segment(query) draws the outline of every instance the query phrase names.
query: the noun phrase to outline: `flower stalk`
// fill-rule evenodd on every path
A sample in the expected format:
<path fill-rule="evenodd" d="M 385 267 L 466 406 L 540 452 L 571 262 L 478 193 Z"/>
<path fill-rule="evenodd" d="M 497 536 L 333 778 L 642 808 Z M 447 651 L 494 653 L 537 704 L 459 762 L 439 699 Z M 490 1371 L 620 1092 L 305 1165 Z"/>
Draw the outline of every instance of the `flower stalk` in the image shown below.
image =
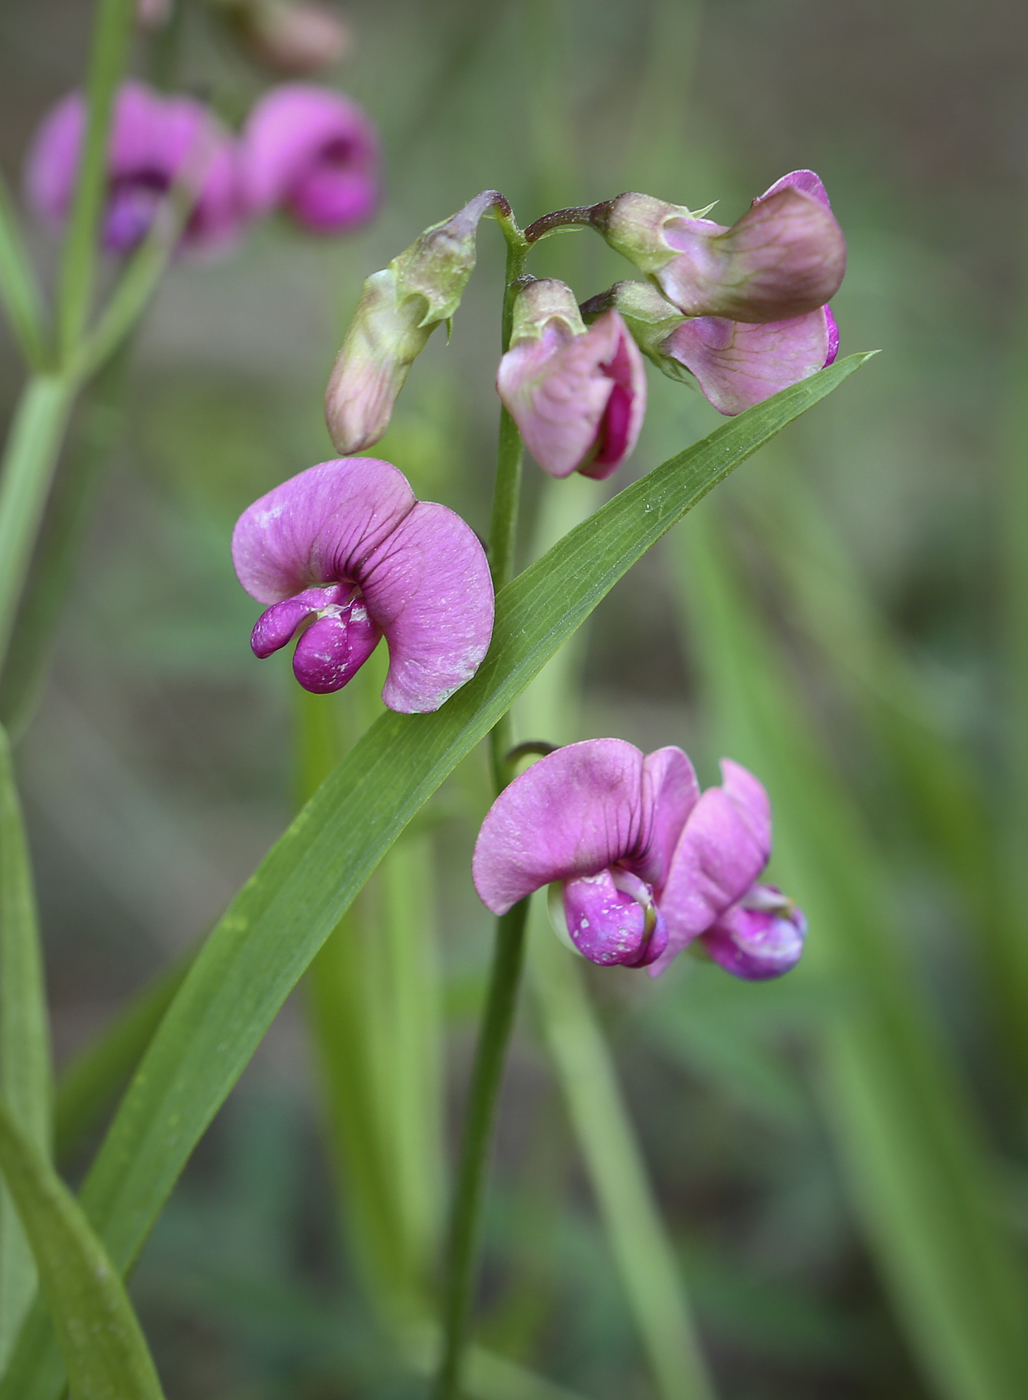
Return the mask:
<path fill-rule="evenodd" d="M 459 1400 L 472 1303 L 489 1156 L 494 1134 L 502 1075 L 522 977 L 529 901 L 523 900 L 498 919 L 486 1001 L 474 1061 L 451 1216 L 442 1312 L 443 1352 L 434 1387 L 434 1400 Z M 522 438 L 509 412 L 501 408 L 497 464 L 488 553 L 494 587 L 497 594 L 513 575 L 523 457 Z M 497 218 L 507 243 L 506 279 L 503 302 L 502 347 L 505 354 L 510 345 L 514 303 L 530 246 L 510 213 L 498 207 Z M 495 790 L 500 793 L 513 775 L 510 712 L 498 721 L 489 736 Z"/>

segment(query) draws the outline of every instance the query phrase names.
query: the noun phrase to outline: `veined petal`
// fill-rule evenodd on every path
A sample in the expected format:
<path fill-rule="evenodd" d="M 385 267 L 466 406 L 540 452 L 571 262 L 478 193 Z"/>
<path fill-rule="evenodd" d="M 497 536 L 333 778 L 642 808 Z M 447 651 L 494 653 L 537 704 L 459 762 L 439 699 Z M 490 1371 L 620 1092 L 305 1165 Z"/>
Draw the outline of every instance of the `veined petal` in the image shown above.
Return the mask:
<path fill-rule="evenodd" d="M 473 879 L 480 898 L 493 913 L 503 914 L 522 898 L 555 880 L 594 875 L 639 849 L 644 825 L 642 787 L 644 754 L 626 741 L 607 738 L 575 743 L 549 754 L 518 777 L 499 795 L 482 824 L 473 859 Z"/>
<path fill-rule="evenodd" d="M 676 952 L 709 927 L 720 914 L 744 895 L 765 867 L 771 851 L 771 813 L 766 791 L 756 778 L 743 767 L 728 759 L 722 761 L 722 785 L 705 790 L 687 819 L 672 860 L 660 901 L 669 927 L 668 953 Z"/>
<path fill-rule="evenodd" d="M 764 400 L 784 388 L 805 379 L 832 361 L 838 348 L 838 332 L 827 306 L 800 317 L 763 324 L 735 321 L 719 317 L 698 317 L 684 321 L 661 343 L 660 352 L 684 365 L 695 377 L 702 393 L 719 412 L 731 417 Z"/>
<path fill-rule="evenodd" d="M 759 199 L 730 229 L 714 232 L 694 220 L 676 219 L 664 231 L 668 244 L 681 252 L 654 275 L 663 293 L 688 316 L 723 316 L 747 322 L 783 321 L 811 312 L 830 300 L 840 286 L 846 267 L 846 245 L 836 219 L 820 198 L 791 183 Z"/>
<path fill-rule="evenodd" d="M 830 200 L 823 182 L 813 170 L 801 169 L 790 172 L 771 185 L 755 202 L 759 202 L 787 187 L 794 187 L 813 197 L 827 209 L 831 208 Z"/>
<path fill-rule="evenodd" d="M 378 459 L 350 457 L 321 463 L 282 483 L 250 506 L 238 520 L 232 539 L 232 559 L 241 584 L 255 599 L 266 604 L 278 602 L 310 587 L 344 581 L 355 581 L 369 556 L 413 510 L 416 500 L 404 475 L 389 463 Z"/>
<path fill-rule="evenodd" d="M 562 324 L 550 323 L 539 338 L 517 341 L 501 360 L 496 383 L 500 397 L 514 418 L 533 457 L 552 476 L 563 479 L 576 470 L 601 479 L 612 473 L 635 447 L 645 412 L 646 395 L 645 374 L 641 355 L 616 310 L 603 314 L 584 334 L 574 334 Z"/>
<path fill-rule="evenodd" d="M 475 674 L 489 647 L 494 613 L 493 589 L 485 553 L 475 533 L 457 514 L 440 504 L 418 502 L 386 539 L 371 552 L 356 574 L 371 618 L 386 636 L 391 662 L 382 697 L 389 708 L 408 714 L 434 711 Z"/>

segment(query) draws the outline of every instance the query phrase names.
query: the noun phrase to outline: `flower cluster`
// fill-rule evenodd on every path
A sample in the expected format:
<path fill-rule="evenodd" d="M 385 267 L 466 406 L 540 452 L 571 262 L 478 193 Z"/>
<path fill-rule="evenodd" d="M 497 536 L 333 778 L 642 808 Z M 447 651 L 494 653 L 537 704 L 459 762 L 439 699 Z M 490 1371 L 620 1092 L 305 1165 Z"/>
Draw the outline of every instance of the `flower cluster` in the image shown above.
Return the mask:
<path fill-rule="evenodd" d="M 812 171 L 794 171 L 774 183 L 731 228 L 644 194 L 627 194 L 594 206 L 548 214 L 524 233 L 526 244 L 567 224 L 589 225 L 649 279 L 622 282 L 580 304 L 571 288 L 556 279 L 518 278 L 509 344 L 500 362 L 495 386 L 538 465 L 553 476 L 609 476 L 633 452 L 647 407 L 643 354 L 671 377 L 695 384 L 718 411 L 733 416 L 834 362 L 839 334 L 828 304 L 845 275 L 846 245 L 821 181 Z M 332 440 L 340 452 L 362 451 L 382 438 L 406 375 L 437 324 L 450 324 L 475 260 L 475 230 L 489 208 L 510 219 L 508 202 L 497 191 L 484 191 L 449 220 L 432 227 L 385 269 L 369 277 L 327 387 L 326 415 Z"/>
<path fill-rule="evenodd" d="M 752 981 L 779 976 L 797 963 L 807 928 L 801 911 L 771 885 L 757 883 L 771 851 L 771 811 L 765 788 L 744 768 L 728 759 L 722 761 L 722 784 L 701 793 L 692 764 L 682 749 L 667 747 L 648 755 L 618 738 L 573 743 L 542 758 L 501 792 L 482 824 L 473 859 L 473 881 L 484 904 L 498 916 L 536 890 L 558 882 L 569 938 L 586 958 L 601 965 L 647 966 L 656 975 L 695 940 L 725 970 Z"/>
<path fill-rule="evenodd" d="M 108 152 L 108 185 L 101 232 L 102 243 L 110 254 L 125 256 L 147 235 L 173 186 L 181 190 L 191 207 L 178 247 L 184 255 L 204 256 L 236 246 L 251 220 L 282 209 L 306 229 L 319 233 L 340 234 L 365 222 L 375 210 L 378 192 L 378 142 L 373 124 L 360 107 L 335 91 L 301 82 L 274 87 L 253 107 L 239 136 L 234 136 L 204 104 L 189 96 L 161 94 L 132 79 L 121 85 L 114 104 Z M 28 202 L 39 219 L 56 232 L 65 225 L 73 198 L 85 123 L 85 100 L 77 91 L 62 99 L 43 121 L 28 153 L 25 181 Z"/>

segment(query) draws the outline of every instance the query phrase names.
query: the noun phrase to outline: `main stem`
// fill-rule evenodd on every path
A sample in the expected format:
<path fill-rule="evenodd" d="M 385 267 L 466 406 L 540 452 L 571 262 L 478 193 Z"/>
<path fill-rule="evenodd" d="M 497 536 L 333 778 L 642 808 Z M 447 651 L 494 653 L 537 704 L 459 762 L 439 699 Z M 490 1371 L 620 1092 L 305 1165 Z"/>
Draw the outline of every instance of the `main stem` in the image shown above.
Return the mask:
<path fill-rule="evenodd" d="M 500 414 L 497 466 L 488 549 L 494 592 L 498 593 L 513 577 L 522 473 L 523 445 L 519 430 L 504 406 Z M 507 241 L 506 279 L 503 304 L 501 348 L 504 353 L 509 349 L 518 278 L 522 275 L 529 246 L 513 223 L 499 218 Z M 512 744 L 512 727 L 508 712 L 497 722 L 490 734 L 491 765 L 495 789 L 498 793 L 508 782 L 506 755 Z"/>
<path fill-rule="evenodd" d="M 487 997 L 473 1068 L 451 1218 L 443 1310 L 444 1350 L 434 1390 L 435 1400 L 458 1400 L 473 1294 L 488 1161 L 493 1137 L 504 1063 L 512 1028 L 523 967 L 528 904 L 526 899 L 498 919 Z M 494 589 L 498 593 L 513 575 L 523 450 L 520 434 L 505 408 L 500 418 L 497 471 L 489 539 L 489 557 Z M 502 350 L 509 349 L 514 304 L 529 245 L 511 219 L 499 218 L 508 245 L 503 314 Z M 508 750 L 511 746 L 510 718 L 506 714 L 491 731 L 490 744 L 495 789 L 499 793 L 509 780 Z"/>

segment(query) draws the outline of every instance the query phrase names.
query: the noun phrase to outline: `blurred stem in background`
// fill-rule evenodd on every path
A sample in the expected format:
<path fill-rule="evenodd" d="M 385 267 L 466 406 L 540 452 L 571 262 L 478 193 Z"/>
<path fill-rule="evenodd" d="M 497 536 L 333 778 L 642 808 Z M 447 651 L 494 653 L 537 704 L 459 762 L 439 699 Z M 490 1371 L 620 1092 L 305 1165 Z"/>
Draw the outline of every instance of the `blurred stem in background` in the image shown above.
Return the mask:
<path fill-rule="evenodd" d="M 799 976 L 823 978 L 827 1011 L 822 1046 L 823 1103 L 855 1209 L 920 1367 L 936 1394 L 947 1400 L 1016 1400 L 1028 1371 L 1024 1283 L 995 1209 L 999 1194 L 996 1170 L 909 960 L 873 839 L 832 771 L 801 698 L 746 591 L 727 548 L 717 502 L 709 502 L 674 539 L 673 557 L 690 652 L 700 671 L 719 746 L 760 773 L 775 800 L 777 868 L 784 872 L 783 882 L 807 911 L 813 936 Z"/>
<path fill-rule="evenodd" d="M 961 901 L 963 918 L 974 938 L 968 951 L 988 976 L 987 995 L 997 1014 L 997 1051 L 1006 1056 L 1019 1101 L 1028 1085 L 1028 942 L 1023 935 L 1023 905 L 1016 899 L 1024 845 L 1012 860 L 982 778 L 942 711 L 933 675 L 920 668 L 868 594 L 849 555 L 846 542 L 780 448 L 776 446 L 774 484 L 749 493 L 733 493 L 785 583 L 792 621 L 812 640 L 846 698 L 853 703 L 886 760 L 881 769 L 889 785 L 890 801 L 906 812 L 938 872 Z"/>
<path fill-rule="evenodd" d="M 999 588 L 1001 628 L 1000 635 L 1002 730 L 1005 741 L 1002 768 L 1008 782 L 998 805 L 999 819 L 993 838 L 1002 858 L 1002 879 L 995 917 L 999 957 L 997 996 L 1008 1035 L 1013 1044 L 1021 1094 L 1021 1136 L 1028 1136 L 1028 1111 L 1024 1110 L 1028 1085 L 1028 938 L 1025 934 L 1025 911 L 1028 907 L 1028 629 L 1028 315 L 1028 254 L 1022 254 L 1020 302 L 1013 320 L 1014 330 L 1007 395 L 1007 414 L 999 449 L 1000 476 L 998 536 L 1000 566 L 994 584 Z M 1023 227 L 1020 242 L 1028 247 Z"/>
<path fill-rule="evenodd" d="M 16 613 L 7 659 L 0 675 L 0 717 L 16 739 L 28 725 L 46 675 L 54 638 L 70 593 L 84 535 L 88 528 L 100 483 L 122 430 L 131 340 L 126 340 L 88 389 L 78 413 L 73 439 L 44 513 L 39 540 Z"/>

